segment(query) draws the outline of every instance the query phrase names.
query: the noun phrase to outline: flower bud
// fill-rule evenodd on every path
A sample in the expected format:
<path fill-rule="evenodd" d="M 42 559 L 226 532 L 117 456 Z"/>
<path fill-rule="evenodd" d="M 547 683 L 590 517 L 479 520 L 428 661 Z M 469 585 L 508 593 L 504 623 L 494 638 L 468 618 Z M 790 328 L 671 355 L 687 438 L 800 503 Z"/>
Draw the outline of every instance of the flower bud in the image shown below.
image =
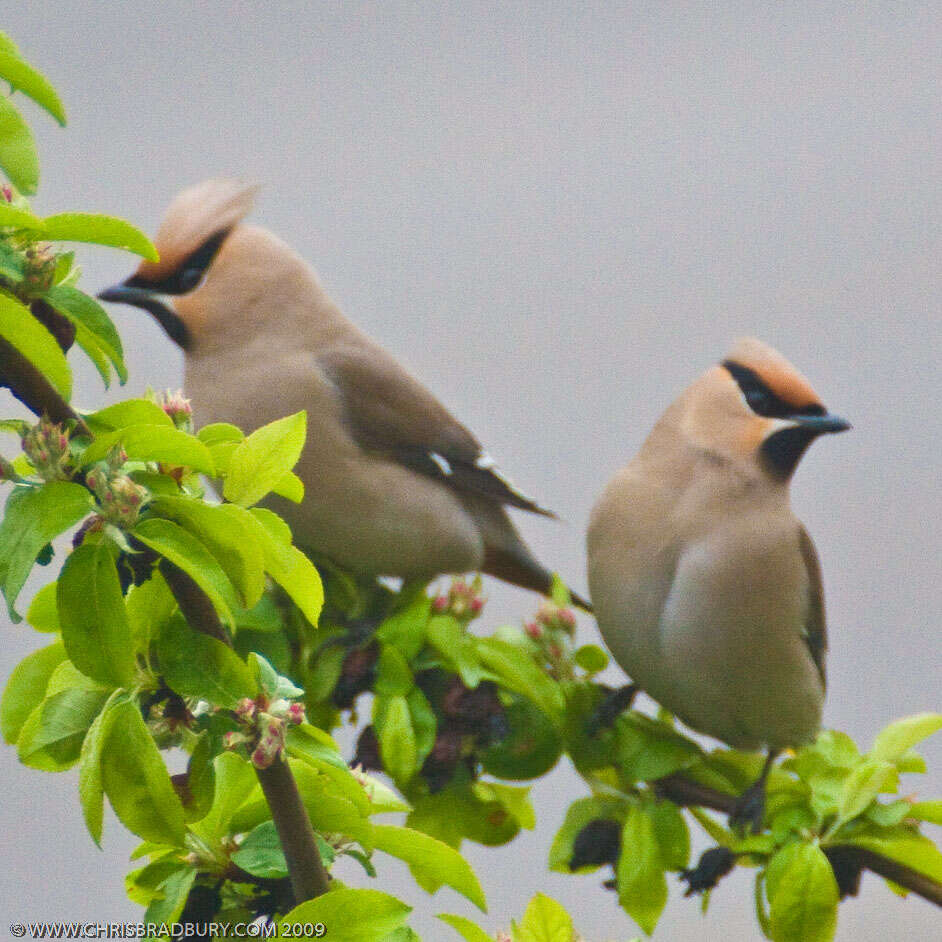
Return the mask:
<path fill-rule="evenodd" d="M 168 389 L 162 394 L 158 394 L 155 398 L 157 403 L 172 420 L 177 428 L 192 432 L 192 410 L 191 401 L 184 397 L 182 389 L 172 392 Z"/>
<path fill-rule="evenodd" d="M 51 422 L 47 417 L 43 417 L 37 424 L 29 429 L 22 440 L 23 450 L 39 476 L 45 481 L 66 480 L 70 478 L 69 468 L 71 461 L 68 436 L 61 424 Z"/>
<path fill-rule="evenodd" d="M 27 248 L 24 257 L 24 275 L 20 288 L 27 297 L 34 297 L 44 294 L 52 285 L 57 263 L 57 257 L 49 243 L 37 243 Z"/>

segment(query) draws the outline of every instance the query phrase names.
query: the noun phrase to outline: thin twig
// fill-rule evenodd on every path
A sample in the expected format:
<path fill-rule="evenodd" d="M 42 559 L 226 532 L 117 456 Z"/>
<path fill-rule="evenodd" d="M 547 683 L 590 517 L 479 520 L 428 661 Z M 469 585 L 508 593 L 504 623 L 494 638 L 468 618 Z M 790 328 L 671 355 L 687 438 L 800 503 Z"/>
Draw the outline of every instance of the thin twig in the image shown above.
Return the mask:
<path fill-rule="evenodd" d="M 268 769 L 256 768 L 256 773 L 270 808 L 272 816 L 286 860 L 296 904 L 311 899 L 327 891 L 329 878 L 318 849 L 313 829 L 303 803 L 295 780 L 287 763 L 283 759 L 279 759 Z M 167 560 L 163 560 L 159 566 L 185 618 L 194 629 L 232 646 L 231 639 L 209 598 L 189 575 Z"/>
<path fill-rule="evenodd" d="M 824 852 L 833 855 L 832 865 L 839 860 L 842 868 L 868 869 L 942 908 L 942 883 L 901 863 L 874 851 L 850 844 L 834 844 L 823 848 Z M 690 780 L 678 772 L 655 781 L 654 786 L 658 794 L 679 806 L 699 806 L 727 814 L 732 813 L 737 797 Z"/>

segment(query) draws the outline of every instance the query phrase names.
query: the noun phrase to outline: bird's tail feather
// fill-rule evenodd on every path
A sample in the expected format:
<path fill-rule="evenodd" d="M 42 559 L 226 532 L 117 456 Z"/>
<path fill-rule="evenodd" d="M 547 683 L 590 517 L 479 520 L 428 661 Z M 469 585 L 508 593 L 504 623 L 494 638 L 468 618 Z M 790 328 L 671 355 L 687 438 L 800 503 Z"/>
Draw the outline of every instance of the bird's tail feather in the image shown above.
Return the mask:
<path fill-rule="evenodd" d="M 521 552 L 516 548 L 486 547 L 482 571 L 512 584 L 547 595 L 551 592 L 553 575 L 531 555 L 524 545 Z M 587 612 L 592 613 L 591 603 L 570 589 L 572 603 Z"/>

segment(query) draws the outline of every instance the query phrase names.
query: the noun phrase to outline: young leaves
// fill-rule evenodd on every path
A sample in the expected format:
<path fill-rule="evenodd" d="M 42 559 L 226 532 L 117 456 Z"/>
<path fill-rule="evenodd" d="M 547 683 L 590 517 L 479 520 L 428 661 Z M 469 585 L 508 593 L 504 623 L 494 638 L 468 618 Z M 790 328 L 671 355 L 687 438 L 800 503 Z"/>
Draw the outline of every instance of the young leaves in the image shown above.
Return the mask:
<path fill-rule="evenodd" d="M 15 348 L 50 382 L 67 402 L 71 395 L 72 374 L 64 353 L 49 330 L 35 318 L 27 307 L 9 295 L 0 292 L 0 335 Z M 0 141 L 2 141 L 2 113 L 4 98 L 0 97 Z"/>
<path fill-rule="evenodd" d="M 254 696 L 258 689 L 250 668 L 227 645 L 206 635 L 192 630 L 181 616 L 176 616 L 166 623 L 158 636 L 156 649 L 162 675 L 172 690 L 181 695 L 203 699 L 218 707 L 233 709 L 241 699 Z"/>
<path fill-rule="evenodd" d="M 124 220 L 103 214 L 69 212 L 43 218 L 42 236 L 49 241 L 71 241 L 95 244 L 117 248 L 136 254 L 150 261 L 157 261 L 159 256 L 151 241 L 137 228 Z"/>
<path fill-rule="evenodd" d="M 555 900 L 539 892 L 529 903 L 521 923 L 514 926 L 514 942 L 570 942 L 574 937 L 574 930 L 571 918 L 564 908 Z"/>
<path fill-rule="evenodd" d="M 70 555 L 63 567 L 57 586 L 57 604 L 65 647 L 73 663 L 86 675 L 111 687 L 129 687 L 136 671 L 136 659 L 125 604 L 115 563 L 107 542 L 96 544 L 82 544 Z"/>
<path fill-rule="evenodd" d="M 297 906 L 285 915 L 281 921 L 281 925 L 296 923 L 322 924 L 327 927 L 332 942 L 380 942 L 404 924 L 412 908 L 388 894 L 375 890 L 338 887 L 314 899 Z"/>
<path fill-rule="evenodd" d="M 26 655 L 14 669 L 10 676 L 0 701 L 0 732 L 7 743 L 12 744 L 16 743 L 23 726 L 30 714 L 42 700 L 50 677 L 55 669 L 66 658 L 65 649 L 60 641 Z"/>
<path fill-rule="evenodd" d="M 18 622 L 22 619 L 13 606 L 39 554 L 52 539 L 71 527 L 93 509 L 91 494 L 78 484 L 62 481 L 55 481 L 36 488 L 21 487 L 14 489 L 7 501 L 3 519 L 0 523 L 0 582 L 12 621 Z"/>
<path fill-rule="evenodd" d="M 41 73 L 19 56 L 16 52 L 9 49 L 0 49 L 0 77 L 11 85 L 14 91 L 22 92 L 46 110 L 63 127 L 66 122 L 65 111 L 57 93 L 51 84 Z"/>
<path fill-rule="evenodd" d="M 463 895 L 482 910 L 486 912 L 486 903 L 483 891 L 469 863 L 456 850 L 439 840 L 419 831 L 395 826 L 373 824 L 373 841 L 375 848 L 403 860 L 408 863 L 415 879 L 428 892 L 433 893 L 442 885 L 448 885 Z"/>
<path fill-rule="evenodd" d="M 134 701 L 124 701 L 115 704 L 109 711 L 112 715 L 103 736 L 100 752 L 102 785 L 116 814 L 128 829 L 146 840 L 171 846 L 182 846 L 185 833 L 183 807 L 171 784 L 165 765 L 141 716 L 140 709 Z"/>
<path fill-rule="evenodd" d="M 633 805 L 629 807 L 622 833 L 622 848 L 616 870 L 617 887 L 619 903 L 648 935 L 652 933 L 666 904 L 668 892 L 660 846 L 655 831 L 654 822 L 646 807 Z"/>
<path fill-rule="evenodd" d="M 771 859 L 766 875 L 766 887 L 770 905 L 770 928 L 773 942 L 830 942 L 836 930 L 839 895 L 836 880 L 827 858 L 817 845 L 806 843 L 793 843 L 786 846 Z"/>
<path fill-rule="evenodd" d="M 274 489 L 291 470 L 299 459 L 306 435 L 306 412 L 300 412 L 261 427 L 238 444 L 231 456 L 228 475 L 224 485 L 224 498 L 243 507 L 251 507 Z"/>
<path fill-rule="evenodd" d="M 39 167 L 33 135 L 28 125 L 11 101 L 6 96 L 0 96 L 0 167 L 21 193 L 31 194 L 35 192 L 39 176 Z"/>

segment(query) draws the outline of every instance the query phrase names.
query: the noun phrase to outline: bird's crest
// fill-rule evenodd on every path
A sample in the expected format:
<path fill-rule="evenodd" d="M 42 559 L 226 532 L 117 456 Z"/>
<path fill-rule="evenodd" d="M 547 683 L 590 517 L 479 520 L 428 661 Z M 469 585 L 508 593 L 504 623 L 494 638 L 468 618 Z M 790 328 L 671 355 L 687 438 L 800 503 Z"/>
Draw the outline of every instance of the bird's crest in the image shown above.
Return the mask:
<path fill-rule="evenodd" d="M 231 178 L 213 178 L 185 189 L 174 199 L 164 215 L 154 241 L 160 256 L 159 262 L 143 261 L 135 276 L 150 282 L 158 283 L 173 273 L 182 262 L 214 235 L 232 228 L 251 211 L 258 187 Z"/>
<path fill-rule="evenodd" d="M 784 413 L 807 413 L 824 411 L 819 398 L 807 379 L 784 357 L 771 347 L 754 338 L 742 338 L 723 362 L 740 386 L 747 399 L 757 412 L 765 414 L 761 409 L 756 409 L 750 398 L 750 385 L 755 386 L 770 394 L 770 398 L 781 403 Z"/>

